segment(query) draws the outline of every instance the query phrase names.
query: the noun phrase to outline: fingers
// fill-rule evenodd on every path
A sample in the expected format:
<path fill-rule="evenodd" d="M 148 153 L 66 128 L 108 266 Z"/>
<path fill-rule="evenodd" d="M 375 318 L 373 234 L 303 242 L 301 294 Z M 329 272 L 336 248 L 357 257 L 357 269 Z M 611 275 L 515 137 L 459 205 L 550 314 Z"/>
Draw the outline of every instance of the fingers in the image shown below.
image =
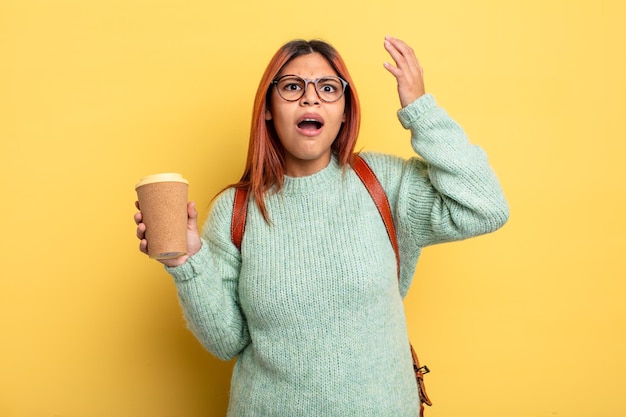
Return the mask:
<path fill-rule="evenodd" d="M 139 240 L 140 238 L 140 240 L 145 238 L 146 225 L 143 223 L 139 223 L 137 224 L 136 235 Z"/>
<path fill-rule="evenodd" d="M 141 253 L 148 254 L 147 247 L 147 241 L 145 238 L 146 225 L 142 222 L 143 218 L 141 211 L 134 213 L 134 220 L 137 226 L 136 231 L 136 237 L 140 240 L 139 249 Z M 135 207 L 140 210 L 139 202 L 135 200 Z"/>
<path fill-rule="evenodd" d="M 139 248 L 140 252 L 144 253 L 144 254 L 148 255 L 147 244 L 147 240 L 145 239 L 141 239 L 140 242 Z"/>
<path fill-rule="evenodd" d="M 415 54 L 412 48 L 400 39 L 388 36 L 385 37 L 384 46 L 387 51 L 395 62 L 395 66 L 386 62 L 384 64 L 385 68 L 395 77 L 398 85 L 398 93 L 402 107 L 405 107 L 425 93 L 423 77 L 423 71 Z"/>
<path fill-rule="evenodd" d="M 193 220 L 195 222 L 197 218 L 198 214 L 195 208 L 195 202 L 191 201 L 192 202 L 189 202 L 187 206 L 188 216 L 189 220 Z"/>
<path fill-rule="evenodd" d="M 143 254 L 148 254 L 147 247 L 147 241 L 145 238 L 146 225 L 142 221 L 142 216 L 141 212 L 137 212 L 134 216 L 134 220 L 137 225 L 136 232 L 136 237 L 140 240 L 139 249 Z"/>
<path fill-rule="evenodd" d="M 396 67 L 388 63 L 385 63 L 385 67 L 393 74 L 397 76 L 407 73 L 418 73 L 422 71 L 413 49 L 402 40 L 388 36 L 386 36 L 385 39 L 384 46 L 387 51 L 395 62 Z"/>
<path fill-rule="evenodd" d="M 144 223 L 139 223 L 137 227 L 136 234 L 137 238 L 140 240 L 139 249 L 142 253 L 147 254 L 148 254 L 147 247 L 147 240 L 145 239 L 145 235 L 146 227 Z"/>
<path fill-rule="evenodd" d="M 188 213 L 188 255 L 190 256 L 198 252 L 202 245 L 197 223 L 198 214 L 194 202 L 189 202 L 187 207 Z"/>
<path fill-rule="evenodd" d="M 137 226 L 136 236 L 137 234 L 137 236 L 140 240 L 144 238 L 145 232 L 146 227 L 144 223 L 142 223 L 143 217 L 141 211 L 134 213 L 134 220 Z M 139 203 L 135 201 L 135 205 L 138 210 L 139 208 Z"/>
<path fill-rule="evenodd" d="M 195 208 L 195 203 L 193 202 L 189 202 L 187 206 L 188 218 L 188 230 L 194 232 L 198 233 L 198 227 L 197 220 L 198 214 Z"/>

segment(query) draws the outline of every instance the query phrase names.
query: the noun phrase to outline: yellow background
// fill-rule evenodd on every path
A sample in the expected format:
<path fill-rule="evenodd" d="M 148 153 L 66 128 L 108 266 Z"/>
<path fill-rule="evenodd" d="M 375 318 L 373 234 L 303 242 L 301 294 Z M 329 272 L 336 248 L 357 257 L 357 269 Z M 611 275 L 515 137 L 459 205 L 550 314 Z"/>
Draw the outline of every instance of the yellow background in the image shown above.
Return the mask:
<path fill-rule="evenodd" d="M 253 94 L 270 55 L 287 39 L 320 37 L 332 42 L 345 57 L 361 97 L 364 121 L 358 147 L 409 156 L 408 136 L 396 120 L 398 101 L 392 77 L 384 70 L 383 35 L 399 36 L 414 47 L 425 69 L 427 90 L 462 124 L 473 141 L 486 148 L 511 204 L 511 221 L 494 235 L 426 249 L 417 269 L 417 278 L 406 301 L 411 337 L 423 361 L 434 371 L 425 378 L 435 406 L 427 410 L 428 417 L 609 417 L 626 415 L 623 390 L 626 371 L 625 234 L 625 73 L 626 7 L 622 1 L 527 0 L 523 1 L 412 1 L 401 0 L 290 2 L 169 0 L 1 0 L 0 5 L 0 255 L 0 417 L 121 417 L 224 416 L 232 364 L 219 361 L 203 350 L 184 326 L 172 281 L 160 265 L 138 253 L 133 219 L 134 184 L 142 175 L 163 171 L 182 172 L 191 182 L 190 192 L 205 219 L 211 198 L 223 186 L 238 179 L 244 164 Z"/>

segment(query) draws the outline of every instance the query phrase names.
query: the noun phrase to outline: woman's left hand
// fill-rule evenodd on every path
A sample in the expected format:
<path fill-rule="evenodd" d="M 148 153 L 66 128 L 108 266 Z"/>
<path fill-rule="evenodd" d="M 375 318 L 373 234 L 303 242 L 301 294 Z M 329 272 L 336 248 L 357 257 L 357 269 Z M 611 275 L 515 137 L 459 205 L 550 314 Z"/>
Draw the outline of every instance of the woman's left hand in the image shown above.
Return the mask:
<path fill-rule="evenodd" d="M 398 87 L 398 92 L 401 104 L 403 108 L 425 94 L 425 90 L 423 76 L 423 70 L 418 61 L 412 48 L 401 40 L 386 35 L 384 46 L 395 62 L 395 66 L 386 62 L 384 64 L 385 68 L 396 78 Z"/>

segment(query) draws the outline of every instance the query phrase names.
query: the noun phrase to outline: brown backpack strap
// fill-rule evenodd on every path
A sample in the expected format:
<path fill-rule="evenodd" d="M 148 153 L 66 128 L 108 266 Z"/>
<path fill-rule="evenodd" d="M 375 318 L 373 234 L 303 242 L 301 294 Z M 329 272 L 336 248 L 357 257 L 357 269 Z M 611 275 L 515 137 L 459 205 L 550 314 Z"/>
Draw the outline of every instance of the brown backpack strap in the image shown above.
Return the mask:
<path fill-rule="evenodd" d="M 236 188 L 233 206 L 233 211 L 231 221 L 231 238 L 233 243 L 240 252 L 241 250 L 241 245 L 247 217 L 248 199 L 248 188 Z"/>
<path fill-rule="evenodd" d="M 432 403 L 428 396 L 426 392 L 424 383 L 423 378 L 424 374 L 431 372 L 427 366 L 420 366 L 418 358 L 416 353 L 412 345 L 410 345 L 411 355 L 412 355 L 414 371 L 420 400 L 420 417 L 423 417 L 424 409 L 424 404 L 432 407 Z"/>
<path fill-rule="evenodd" d="M 375 203 L 381 216 L 385 226 L 395 253 L 397 265 L 398 279 L 400 278 L 400 260 L 398 243 L 394 224 L 389 202 L 382 186 L 374 173 L 370 167 L 363 159 L 360 155 L 355 155 L 353 163 L 353 168 L 365 186 Z"/>
<path fill-rule="evenodd" d="M 389 202 L 382 186 L 369 165 L 359 155 L 355 155 L 353 162 L 353 168 L 365 186 L 374 201 L 383 220 L 396 257 L 398 274 L 398 281 L 400 278 L 400 260 L 398 242 Z M 420 417 L 422 417 L 424 412 L 424 404 L 431 406 L 432 404 L 425 390 L 423 379 L 424 374 L 431 371 L 425 366 L 420 366 L 418 358 L 412 345 L 410 345 L 410 349 L 413 361 L 413 364 L 420 401 Z"/>

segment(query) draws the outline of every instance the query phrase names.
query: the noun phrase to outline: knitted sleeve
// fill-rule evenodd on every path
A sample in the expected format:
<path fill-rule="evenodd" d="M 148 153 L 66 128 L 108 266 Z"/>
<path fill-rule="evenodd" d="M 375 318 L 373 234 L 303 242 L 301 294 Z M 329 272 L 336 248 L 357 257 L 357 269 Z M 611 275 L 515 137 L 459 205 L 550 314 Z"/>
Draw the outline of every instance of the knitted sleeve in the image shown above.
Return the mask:
<path fill-rule="evenodd" d="M 416 262 L 423 247 L 444 242 L 461 240 L 497 230 L 508 220 L 509 208 L 498 180 L 490 166 L 485 152 L 479 147 L 470 143 L 463 130 L 442 108 L 438 107 L 433 96 L 428 93 L 399 111 L 398 116 L 404 128 L 412 130 L 411 143 L 417 156 L 406 160 L 390 155 L 364 155 L 383 185 L 390 201 L 394 215 L 401 255 L 401 291 L 405 294 L 412 278 Z"/>
<path fill-rule="evenodd" d="M 442 108 L 438 107 L 432 95 L 426 95 L 423 99 L 399 111 L 398 116 L 403 126 L 412 131 L 411 146 L 424 160 L 411 159 L 406 167 L 399 192 L 398 207 L 399 221 L 420 247 L 443 242 L 459 240 L 492 232 L 504 225 L 509 215 L 509 208 L 498 180 L 488 161 L 487 156 L 481 148 L 470 143 L 463 130 Z"/>
<path fill-rule="evenodd" d="M 234 191 L 228 190 L 217 198 L 212 208 L 203 230 L 201 250 L 189 258 L 185 264 L 166 269 L 174 278 L 181 306 L 190 329 L 206 349 L 221 359 L 228 360 L 239 354 L 250 341 L 247 324 L 239 306 L 237 287 L 241 261 L 240 253 L 232 243 L 230 235 L 230 224 Z"/>

